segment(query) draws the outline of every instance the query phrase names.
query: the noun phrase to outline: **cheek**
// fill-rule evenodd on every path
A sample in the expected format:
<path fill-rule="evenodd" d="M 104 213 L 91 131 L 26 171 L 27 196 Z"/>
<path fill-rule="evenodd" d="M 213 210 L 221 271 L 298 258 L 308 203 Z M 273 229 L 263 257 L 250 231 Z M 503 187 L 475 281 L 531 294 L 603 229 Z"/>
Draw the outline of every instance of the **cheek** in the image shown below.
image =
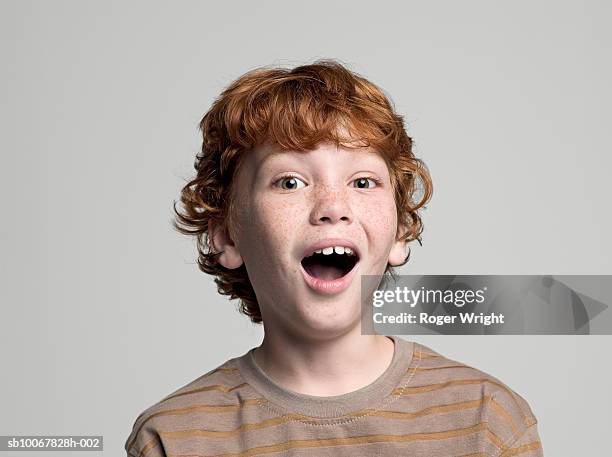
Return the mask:
<path fill-rule="evenodd" d="M 286 201 L 264 200 L 253 199 L 248 205 L 249 209 L 245 213 L 243 220 L 244 227 L 243 231 L 246 235 L 246 241 L 250 245 L 246 247 L 249 251 L 254 250 L 258 252 L 261 260 L 266 258 L 281 259 L 286 256 L 287 246 L 291 246 L 296 233 L 296 229 L 303 216 L 303 205 L 298 203 L 291 203 Z"/>
<path fill-rule="evenodd" d="M 395 237 L 397 229 L 397 211 L 393 195 L 380 195 L 380 198 L 373 199 L 364 207 L 362 212 L 364 220 L 371 230 L 373 238 L 385 240 L 390 237 Z"/>

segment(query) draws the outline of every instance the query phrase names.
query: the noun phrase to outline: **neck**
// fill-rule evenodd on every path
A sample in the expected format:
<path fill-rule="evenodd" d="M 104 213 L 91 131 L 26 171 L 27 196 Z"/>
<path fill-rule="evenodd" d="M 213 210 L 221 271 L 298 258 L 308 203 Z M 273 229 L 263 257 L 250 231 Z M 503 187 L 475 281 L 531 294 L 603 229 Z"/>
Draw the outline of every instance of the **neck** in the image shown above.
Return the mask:
<path fill-rule="evenodd" d="M 304 394 L 318 396 L 335 396 L 355 391 L 370 384 L 383 374 L 390 364 L 394 353 L 394 343 L 390 338 L 379 335 L 361 335 L 358 327 L 346 333 L 326 340 L 314 340 L 301 336 L 289 335 L 278 332 L 266 331 L 263 342 L 254 352 L 255 362 L 268 376 L 285 389 Z"/>

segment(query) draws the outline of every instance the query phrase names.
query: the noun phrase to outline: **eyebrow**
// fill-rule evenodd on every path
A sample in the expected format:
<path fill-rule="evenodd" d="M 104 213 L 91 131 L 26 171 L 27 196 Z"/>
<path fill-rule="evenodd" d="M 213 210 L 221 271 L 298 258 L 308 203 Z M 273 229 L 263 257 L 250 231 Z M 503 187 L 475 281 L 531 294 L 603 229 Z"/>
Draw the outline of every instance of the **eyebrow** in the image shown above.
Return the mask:
<path fill-rule="evenodd" d="M 257 165 L 255 169 L 254 177 L 258 176 L 265 164 L 270 161 L 278 157 L 281 157 L 288 153 L 291 157 L 299 160 L 305 152 L 296 151 L 292 150 L 270 150 L 264 157 Z M 375 150 L 371 150 L 367 153 L 368 157 L 363 156 L 359 159 L 355 158 L 355 160 L 365 160 L 369 161 L 371 154 L 381 156 L 381 154 Z"/>
<path fill-rule="evenodd" d="M 282 151 L 274 150 L 266 154 L 266 155 L 259 163 L 256 168 L 255 173 L 256 174 L 260 173 L 259 172 L 263 167 L 266 163 L 275 158 L 288 153 L 292 153 L 299 154 L 298 152 L 294 151 Z"/>
<path fill-rule="evenodd" d="M 284 153 L 284 151 L 272 151 L 268 153 L 267 153 L 263 159 L 261 160 L 260 164 L 263 164 L 271 159 L 279 156 L 279 155 Z"/>

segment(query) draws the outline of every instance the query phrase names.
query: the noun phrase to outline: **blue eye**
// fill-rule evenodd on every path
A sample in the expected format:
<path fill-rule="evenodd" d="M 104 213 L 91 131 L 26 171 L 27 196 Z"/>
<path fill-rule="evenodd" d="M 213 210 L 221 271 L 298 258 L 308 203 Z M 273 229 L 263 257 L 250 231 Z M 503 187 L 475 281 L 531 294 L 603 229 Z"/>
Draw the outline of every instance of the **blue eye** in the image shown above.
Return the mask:
<path fill-rule="evenodd" d="M 352 182 L 356 184 L 353 186 L 362 189 L 373 188 L 377 186 L 379 184 L 377 180 L 373 178 L 369 178 L 364 177 L 353 180 L 355 181 Z"/>
<path fill-rule="evenodd" d="M 275 184 L 280 183 L 280 187 L 285 190 L 293 190 L 307 186 L 303 181 L 298 178 L 294 176 L 286 176 L 279 179 Z M 300 183 L 302 184 L 300 187 Z"/>

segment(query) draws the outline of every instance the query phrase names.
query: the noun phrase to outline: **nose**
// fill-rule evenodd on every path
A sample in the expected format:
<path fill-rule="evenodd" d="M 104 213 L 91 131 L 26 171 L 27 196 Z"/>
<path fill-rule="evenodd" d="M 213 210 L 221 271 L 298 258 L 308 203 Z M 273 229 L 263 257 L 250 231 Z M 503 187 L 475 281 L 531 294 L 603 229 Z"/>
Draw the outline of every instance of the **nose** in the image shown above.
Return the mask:
<path fill-rule="evenodd" d="M 329 223 L 334 224 L 340 222 L 344 222 L 348 224 L 352 223 L 353 217 L 346 190 L 336 188 L 331 186 L 327 186 L 319 189 L 316 193 L 315 200 L 311 213 L 311 224 L 318 225 Z"/>

